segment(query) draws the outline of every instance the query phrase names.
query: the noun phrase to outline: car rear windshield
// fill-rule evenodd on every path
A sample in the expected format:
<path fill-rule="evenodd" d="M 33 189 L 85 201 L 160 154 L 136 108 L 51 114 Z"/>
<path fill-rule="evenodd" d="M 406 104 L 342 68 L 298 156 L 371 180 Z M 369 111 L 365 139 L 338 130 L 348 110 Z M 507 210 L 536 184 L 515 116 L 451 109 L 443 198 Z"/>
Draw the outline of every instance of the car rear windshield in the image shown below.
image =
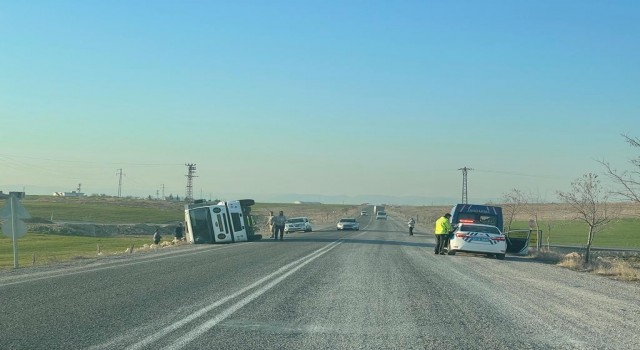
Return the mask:
<path fill-rule="evenodd" d="M 339 221 L 341 222 L 356 222 L 356 220 L 352 218 L 344 218 Z"/>
<path fill-rule="evenodd" d="M 295 218 L 287 220 L 287 223 L 299 223 L 304 222 L 304 219 L 302 218 Z"/>
<path fill-rule="evenodd" d="M 461 231 L 468 232 L 476 232 L 494 234 L 501 234 L 501 233 L 497 227 L 488 226 L 468 225 L 462 225 L 460 229 Z"/>
<path fill-rule="evenodd" d="M 378 212 L 377 215 L 382 216 L 386 215 L 386 213 L 384 212 Z"/>
<path fill-rule="evenodd" d="M 496 226 L 498 223 L 498 217 L 494 215 L 490 215 L 471 213 L 460 213 L 458 220 L 459 222 L 476 223 Z"/>

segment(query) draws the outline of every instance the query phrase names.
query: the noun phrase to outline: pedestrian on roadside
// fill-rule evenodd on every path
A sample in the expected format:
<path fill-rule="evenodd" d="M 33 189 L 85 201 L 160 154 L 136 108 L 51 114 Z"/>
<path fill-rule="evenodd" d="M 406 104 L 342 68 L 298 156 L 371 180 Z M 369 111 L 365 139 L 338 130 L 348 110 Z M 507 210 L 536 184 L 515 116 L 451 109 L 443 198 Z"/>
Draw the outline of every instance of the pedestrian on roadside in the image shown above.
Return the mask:
<path fill-rule="evenodd" d="M 184 230 L 183 224 L 181 221 L 175 229 L 175 240 L 177 241 L 181 241 L 183 240 Z"/>
<path fill-rule="evenodd" d="M 415 226 L 415 220 L 412 218 L 411 217 L 408 223 L 409 231 L 409 235 L 412 236 L 413 236 L 413 230 Z"/>
<path fill-rule="evenodd" d="M 451 230 L 451 225 L 449 221 L 451 215 L 450 213 L 446 213 L 436 221 L 434 231 L 436 238 L 436 243 L 434 251 L 435 254 L 439 254 L 444 255 L 444 249 L 447 245 L 447 241 L 449 237 L 449 234 Z"/>
<path fill-rule="evenodd" d="M 274 238 L 274 218 L 273 211 L 270 211 L 267 219 L 267 223 L 269 227 L 269 230 L 271 234 L 270 238 Z"/>
<path fill-rule="evenodd" d="M 274 239 L 278 240 L 278 234 L 279 232 L 280 240 L 283 240 L 285 224 L 287 219 L 285 215 L 284 216 L 283 211 L 279 211 L 279 215 L 274 217 Z"/>
<path fill-rule="evenodd" d="M 156 245 L 160 243 L 161 237 L 159 230 L 159 228 L 156 228 L 154 233 L 153 236 L 153 240 Z"/>

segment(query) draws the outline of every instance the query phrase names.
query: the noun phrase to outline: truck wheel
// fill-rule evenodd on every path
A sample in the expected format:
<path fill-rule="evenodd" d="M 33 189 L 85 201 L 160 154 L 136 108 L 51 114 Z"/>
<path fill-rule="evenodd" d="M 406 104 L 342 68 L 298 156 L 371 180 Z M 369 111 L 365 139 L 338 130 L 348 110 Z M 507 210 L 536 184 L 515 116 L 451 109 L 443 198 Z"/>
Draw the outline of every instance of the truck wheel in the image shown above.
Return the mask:
<path fill-rule="evenodd" d="M 505 258 L 505 254 L 496 254 L 496 258 L 499 260 L 504 260 Z"/>

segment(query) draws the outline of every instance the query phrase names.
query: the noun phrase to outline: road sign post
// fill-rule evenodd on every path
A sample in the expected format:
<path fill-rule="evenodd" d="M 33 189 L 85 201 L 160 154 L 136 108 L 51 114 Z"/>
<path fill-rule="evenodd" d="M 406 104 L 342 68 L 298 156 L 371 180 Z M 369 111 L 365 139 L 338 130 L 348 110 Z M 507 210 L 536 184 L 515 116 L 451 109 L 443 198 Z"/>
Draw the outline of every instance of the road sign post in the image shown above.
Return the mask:
<path fill-rule="evenodd" d="M 11 237 L 13 241 L 14 263 L 14 268 L 19 268 L 18 255 L 18 239 L 27 233 L 27 227 L 22 220 L 23 219 L 30 218 L 30 216 L 24 207 L 19 202 L 15 196 L 10 196 L 7 203 L 0 212 L 0 218 L 2 221 L 2 230 L 6 236 Z"/>

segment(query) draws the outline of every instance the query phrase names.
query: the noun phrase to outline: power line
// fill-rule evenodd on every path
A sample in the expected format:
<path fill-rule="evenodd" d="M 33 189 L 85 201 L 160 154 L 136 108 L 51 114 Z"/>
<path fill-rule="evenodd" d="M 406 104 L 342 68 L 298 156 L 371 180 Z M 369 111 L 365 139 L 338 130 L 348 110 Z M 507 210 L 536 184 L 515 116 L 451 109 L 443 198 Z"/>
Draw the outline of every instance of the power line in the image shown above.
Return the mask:
<path fill-rule="evenodd" d="M 563 177 L 547 176 L 538 175 L 515 172 L 503 171 L 488 170 L 478 169 L 472 169 L 480 172 L 491 173 L 509 175 L 518 176 L 531 177 L 536 178 L 557 179 L 564 179 Z"/>
<path fill-rule="evenodd" d="M 119 168 L 117 173 L 115 174 L 118 175 L 119 175 L 119 182 L 118 191 L 118 195 L 119 199 L 121 197 L 122 181 L 123 171 L 122 173 L 122 168 Z"/>
<path fill-rule="evenodd" d="M 196 168 L 196 164 L 186 164 L 184 165 L 188 167 L 188 174 L 186 175 L 187 179 L 186 193 L 185 200 L 187 202 L 193 202 L 193 178 L 197 176 L 193 175 L 195 174 Z"/>
<path fill-rule="evenodd" d="M 472 170 L 474 170 L 465 166 L 464 168 L 460 168 L 457 170 L 461 170 L 463 173 L 462 193 L 462 204 L 467 204 L 468 202 L 467 183 L 467 175 L 468 171 Z"/>

